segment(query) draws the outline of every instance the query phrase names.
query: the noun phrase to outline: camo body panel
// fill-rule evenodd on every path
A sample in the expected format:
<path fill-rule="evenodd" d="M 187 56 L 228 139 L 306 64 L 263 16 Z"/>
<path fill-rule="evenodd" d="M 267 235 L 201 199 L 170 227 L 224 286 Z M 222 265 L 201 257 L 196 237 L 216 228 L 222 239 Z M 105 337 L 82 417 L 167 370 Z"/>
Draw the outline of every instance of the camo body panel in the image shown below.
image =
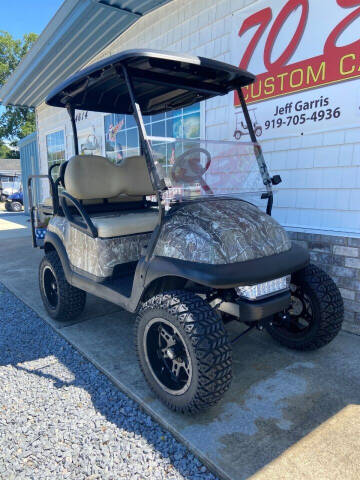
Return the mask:
<path fill-rule="evenodd" d="M 271 217 L 267 215 L 255 206 L 237 199 L 215 199 L 217 200 L 201 201 L 185 204 L 170 211 L 166 217 L 155 251 L 155 255 L 175 258 L 183 260 L 211 264 L 227 264 L 246 261 L 287 251 L 291 248 L 291 243 L 284 229 Z"/>
<path fill-rule="evenodd" d="M 142 248 L 147 245 L 150 237 L 150 233 L 113 238 L 92 238 L 79 230 L 71 226 L 65 218 L 56 216 L 51 219 L 48 230 L 58 234 L 62 241 L 66 250 L 69 260 L 72 266 L 98 277 L 105 278 L 111 276 L 115 265 L 139 260 Z"/>

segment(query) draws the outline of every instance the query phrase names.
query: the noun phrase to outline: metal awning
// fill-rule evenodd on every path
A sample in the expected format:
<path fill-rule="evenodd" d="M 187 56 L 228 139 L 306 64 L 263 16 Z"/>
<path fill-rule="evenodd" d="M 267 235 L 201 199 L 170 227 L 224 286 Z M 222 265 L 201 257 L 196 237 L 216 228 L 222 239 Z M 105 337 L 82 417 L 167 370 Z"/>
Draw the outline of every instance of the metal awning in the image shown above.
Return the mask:
<path fill-rule="evenodd" d="M 50 91 L 58 84 L 80 69 L 140 18 L 151 11 L 171 1 L 172 0 L 65 0 L 57 12 L 26 56 L 0 90 L 0 102 L 4 105 L 18 105 L 35 107 L 42 103 Z"/>

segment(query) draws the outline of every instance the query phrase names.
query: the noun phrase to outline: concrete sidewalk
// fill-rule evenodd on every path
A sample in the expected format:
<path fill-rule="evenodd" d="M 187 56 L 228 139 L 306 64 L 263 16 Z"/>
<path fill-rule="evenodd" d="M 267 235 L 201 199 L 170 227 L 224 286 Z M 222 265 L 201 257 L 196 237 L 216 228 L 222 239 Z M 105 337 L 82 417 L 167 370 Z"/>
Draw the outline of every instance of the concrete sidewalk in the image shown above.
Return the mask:
<path fill-rule="evenodd" d="M 280 347 L 265 334 L 254 332 L 245 337 L 234 346 L 234 378 L 232 386 L 222 402 L 210 411 L 194 417 L 183 416 L 171 412 L 156 400 L 148 388 L 138 367 L 133 346 L 133 316 L 109 303 L 89 296 L 85 310 L 75 324 L 61 324 L 48 318 L 42 306 L 37 281 L 37 268 L 43 252 L 32 249 L 30 237 L 15 236 L 3 239 L 0 231 L 0 281 L 48 322 L 66 339 L 101 370 L 117 385 L 187 446 L 218 475 L 227 479 L 243 479 L 251 477 L 258 479 L 358 479 L 360 470 L 359 452 L 360 448 L 360 337 L 343 331 L 330 345 L 319 351 L 306 353 L 293 352 Z M 233 327 L 232 335 L 240 328 Z"/>
<path fill-rule="evenodd" d="M 4 204 L 0 202 L 0 242 L 2 239 L 13 238 L 26 237 L 31 234 L 30 229 L 30 221 L 29 217 L 22 212 L 17 213 L 9 212 L 5 211 L 3 206 Z"/>

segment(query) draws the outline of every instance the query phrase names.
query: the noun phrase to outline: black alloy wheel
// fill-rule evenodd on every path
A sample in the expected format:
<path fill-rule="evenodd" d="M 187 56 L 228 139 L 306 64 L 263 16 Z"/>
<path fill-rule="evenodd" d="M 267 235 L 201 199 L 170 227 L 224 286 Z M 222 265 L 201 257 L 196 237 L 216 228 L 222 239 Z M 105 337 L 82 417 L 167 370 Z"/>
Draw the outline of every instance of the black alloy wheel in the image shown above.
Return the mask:
<path fill-rule="evenodd" d="M 317 349 L 327 344 L 334 339 L 341 329 L 344 310 L 342 297 L 334 281 L 322 270 L 313 264 L 309 264 L 308 266 L 292 275 L 291 282 L 291 306 L 287 311 L 274 315 L 272 321 L 267 324 L 266 328 L 270 335 L 280 343 L 290 348 L 300 350 L 312 350 Z"/>
<path fill-rule="evenodd" d="M 314 310 L 311 298 L 306 293 L 302 287 L 292 283 L 290 284 L 291 298 L 291 306 L 286 312 L 280 313 L 274 317 L 273 322 L 272 321 L 274 327 L 282 331 L 284 335 L 291 337 L 304 335 L 308 331 L 310 330 L 314 322 Z"/>
<path fill-rule="evenodd" d="M 46 266 L 43 270 L 43 278 L 44 292 L 46 296 L 48 303 L 52 309 L 56 309 L 59 300 L 58 297 L 58 286 L 56 278 L 49 266 Z"/>
<path fill-rule="evenodd" d="M 156 380 L 164 390 L 174 395 L 179 395 L 183 393 L 188 389 L 191 382 L 192 370 L 191 359 L 187 348 L 178 329 L 168 321 L 162 318 L 153 318 L 147 325 L 143 337 L 145 355 L 154 376 Z"/>

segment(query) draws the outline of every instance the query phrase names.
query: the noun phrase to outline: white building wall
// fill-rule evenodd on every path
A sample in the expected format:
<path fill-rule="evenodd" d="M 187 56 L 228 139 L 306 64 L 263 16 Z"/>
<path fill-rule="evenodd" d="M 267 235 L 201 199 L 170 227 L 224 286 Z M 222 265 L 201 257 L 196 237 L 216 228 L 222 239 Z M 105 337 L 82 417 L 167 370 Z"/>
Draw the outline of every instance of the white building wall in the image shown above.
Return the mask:
<path fill-rule="evenodd" d="M 353 236 L 360 235 L 360 127 L 344 130 L 328 131 L 261 142 L 271 171 L 282 175 L 283 183 L 279 186 L 274 205 L 274 215 L 280 223 L 292 230 L 300 230 L 312 232 L 325 232 Z M 153 48 L 201 55 L 230 63 L 231 54 L 230 49 L 231 42 L 232 14 L 256 2 L 252 0 L 176 0 L 142 18 L 95 58 L 90 63 L 125 49 L 138 48 Z M 234 126 L 229 124 L 229 99 L 225 96 L 207 101 L 202 121 L 206 123 L 206 138 L 211 139 L 230 139 Z M 45 135 L 47 131 L 66 125 L 67 154 L 72 153 L 70 126 L 66 112 L 41 105 L 38 109 L 38 124 L 40 144 L 40 156 L 42 168 L 46 171 L 46 154 Z M 95 122 L 96 127 L 103 137 L 102 117 L 95 114 L 98 119 L 92 118 L 88 122 Z"/>

